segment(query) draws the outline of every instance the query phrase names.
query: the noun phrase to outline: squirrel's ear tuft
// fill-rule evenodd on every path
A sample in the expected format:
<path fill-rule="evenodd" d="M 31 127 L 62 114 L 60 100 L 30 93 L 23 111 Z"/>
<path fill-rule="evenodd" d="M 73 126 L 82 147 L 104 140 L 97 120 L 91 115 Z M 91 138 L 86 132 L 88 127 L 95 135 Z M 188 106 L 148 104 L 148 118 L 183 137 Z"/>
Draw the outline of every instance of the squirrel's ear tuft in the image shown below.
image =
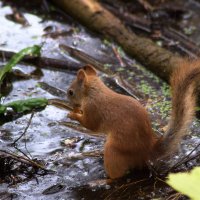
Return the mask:
<path fill-rule="evenodd" d="M 97 74 L 96 69 L 91 65 L 88 64 L 86 65 L 82 68 L 85 72 L 87 75 L 91 75 L 96 76 Z"/>
<path fill-rule="evenodd" d="M 77 80 L 82 83 L 83 82 L 87 81 L 87 76 L 85 72 L 83 71 L 85 70 L 80 69 L 77 74 Z"/>

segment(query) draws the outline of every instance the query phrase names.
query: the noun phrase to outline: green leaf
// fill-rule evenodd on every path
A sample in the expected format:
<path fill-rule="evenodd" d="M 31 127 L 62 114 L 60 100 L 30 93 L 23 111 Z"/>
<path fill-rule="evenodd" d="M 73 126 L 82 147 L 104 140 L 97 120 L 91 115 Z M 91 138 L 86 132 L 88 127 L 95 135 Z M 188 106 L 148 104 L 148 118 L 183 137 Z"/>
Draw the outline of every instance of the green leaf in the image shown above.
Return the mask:
<path fill-rule="evenodd" d="M 193 200 L 200 200 L 200 167 L 196 167 L 189 173 L 187 172 L 174 174 L 170 174 L 168 177 L 167 183 L 176 190 L 189 197 Z"/>
<path fill-rule="evenodd" d="M 24 113 L 32 111 L 34 109 L 44 108 L 48 103 L 48 100 L 45 98 L 30 98 L 32 99 L 22 100 L 14 101 L 7 104 L 1 105 L 0 106 L 0 114 L 4 114 L 5 113 L 7 108 L 11 108 L 17 113 Z"/>
<path fill-rule="evenodd" d="M 19 52 L 14 55 L 9 61 L 0 71 L 0 86 L 2 82 L 6 74 L 6 73 L 10 72 L 15 65 L 26 55 L 36 56 L 40 56 L 41 47 L 37 45 L 33 45 L 35 46 L 24 48 L 26 49 L 23 49 Z"/>
<path fill-rule="evenodd" d="M 48 104 L 48 100 L 45 98 L 33 98 L 25 100 L 20 100 L 9 103 L 4 106 L 9 107 L 11 107 L 14 111 L 19 112 L 23 112 L 30 111 L 30 110 L 44 107 Z"/>
<path fill-rule="evenodd" d="M 48 105 L 48 99 L 44 98 L 30 98 L 32 99 L 20 100 L 11 102 L 7 104 L 0 105 L 0 125 L 18 118 L 24 115 L 32 112 L 33 110 L 36 111 L 43 109 Z M 9 108 L 13 108 L 11 109 L 15 112 L 11 112 L 10 110 L 9 114 L 7 113 Z"/>

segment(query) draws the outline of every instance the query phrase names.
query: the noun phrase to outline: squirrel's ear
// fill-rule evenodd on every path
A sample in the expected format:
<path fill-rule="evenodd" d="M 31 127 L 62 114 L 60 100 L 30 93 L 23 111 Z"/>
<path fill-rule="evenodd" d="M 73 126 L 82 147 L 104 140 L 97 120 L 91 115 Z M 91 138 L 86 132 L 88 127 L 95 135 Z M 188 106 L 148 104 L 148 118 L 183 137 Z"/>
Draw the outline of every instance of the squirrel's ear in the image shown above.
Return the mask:
<path fill-rule="evenodd" d="M 88 81 L 87 80 L 87 76 L 85 72 L 81 69 L 80 69 L 77 74 L 77 80 L 81 83 Z"/>
<path fill-rule="evenodd" d="M 91 75 L 96 76 L 97 74 L 96 69 L 91 65 L 88 64 L 86 65 L 82 68 L 85 72 L 87 75 Z"/>

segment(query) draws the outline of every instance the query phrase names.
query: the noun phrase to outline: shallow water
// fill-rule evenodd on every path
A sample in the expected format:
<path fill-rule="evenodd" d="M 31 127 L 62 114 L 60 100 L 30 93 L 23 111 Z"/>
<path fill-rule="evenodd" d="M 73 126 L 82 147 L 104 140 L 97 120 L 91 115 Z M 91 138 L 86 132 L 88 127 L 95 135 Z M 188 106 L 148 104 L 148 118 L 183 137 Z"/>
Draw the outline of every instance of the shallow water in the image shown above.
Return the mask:
<path fill-rule="evenodd" d="M 107 185 L 92 188 L 88 186 L 88 182 L 106 178 L 103 166 L 103 160 L 101 156 L 95 157 L 90 157 L 82 156 L 82 152 L 88 152 L 96 150 L 103 151 L 104 138 L 93 137 L 58 124 L 62 121 L 70 121 L 67 117 L 67 111 L 62 110 L 48 105 L 44 110 L 35 113 L 25 137 L 18 142 L 18 147 L 26 153 L 25 142 L 28 150 L 32 157 L 44 161 L 47 168 L 55 171 L 55 173 L 42 176 L 37 176 L 38 182 L 34 179 L 11 186 L 4 184 L 0 184 L 0 192 L 1 198 L 10 199 L 38 199 L 40 200 L 67 199 L 148 199 L 164 197 L 174 192 L 160 181 L 149 179 L 149 173 L 136 172 L 135 176 L 127 178 L 116 184 Z M 147 108 L 150 113 L 154 129 L 162 132 L 166 125 L 170 109 L 170 98 L 168 85 L 151 73 L 146 70 L 132 59 L 124 55 L 124 61 L 130 64 L 126 67 L 121 67 L 112 50 L 113 44 L 101 39 L 90 33 L 80 25 L 62 22 L 51 19 L 44 20 L 40 17 L 25 11 L 24 15 L 31 26 L 24 27 L 20 24 L 12 22 L 5 18 L 5 15 L 10 14 L 11 10 L 9 6 L 3 7 L 0 3 L 0 48 L 13 51 L 17 51 L 25 47 L 43 43 L 42 51 L 42 55 L 53 58 L 66 59 L 58 48 L 59 44 L 65 44 L 80 49 L 106 64 L 113 64 L 113 71 L 117 72 L 127 81 L 135 86 L 135 90 L 143 94 L 142 102 L 144 102 Z M 42 69 L 43 76 L 38 79 L 29 79 L 23 80 L 16 78 L 13 83 L 12 91 L 5 97 L 4 102 L 35 97 L 58 98 L 39 87 L 38 82 L 45 82 L 55 87 L 66 90 L 75 75 L 66 70 L 58 71 L 54 69 Z M 0 127 L 0 141 L 1 149 L 11 150 L 17 153 L 17 150 L 10 146 L 13 141 L 21 135 L 28 122 L 30 114 L 5 124 Z M 182 154 L 190 151 L 195 145 L 199 143 L 199 123 L 196 119 L 192 126 L 192 130 L 193 136 L 188 136 L 186 141 L 192 144 L 188 145 L 184 142 Z M 69 30 L 74 27 L 76 30 L 73 34 L 56 38 L 43 37 L 45 27 L 53 27 L 60 30 Z M 18 64 L 17 68 L 28 74 L 36 68 L 33 66 Z M 72 145 L 63 145 L 63 140 Z M 58 185 L 54 189 L 45 190 L 56 185 Z M 197 160 L 190 164 L 199 164 Z M 120 88 L 113 86 L 117 91 Z"/>

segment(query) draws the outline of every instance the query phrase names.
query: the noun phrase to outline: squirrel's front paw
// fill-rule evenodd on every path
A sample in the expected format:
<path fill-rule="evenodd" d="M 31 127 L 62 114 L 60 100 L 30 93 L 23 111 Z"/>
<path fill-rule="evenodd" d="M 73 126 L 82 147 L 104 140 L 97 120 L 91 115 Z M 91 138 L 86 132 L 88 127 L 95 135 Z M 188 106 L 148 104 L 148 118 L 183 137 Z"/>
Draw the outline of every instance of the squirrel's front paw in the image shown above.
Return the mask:
<path fill-rule="evenodd" d="M 76 116 L 75 118 L 76 114 L 77 113 L 71 112 L 69 112 L 67 116 L 68 118 L 72 119 L 76 119 Z"/>

